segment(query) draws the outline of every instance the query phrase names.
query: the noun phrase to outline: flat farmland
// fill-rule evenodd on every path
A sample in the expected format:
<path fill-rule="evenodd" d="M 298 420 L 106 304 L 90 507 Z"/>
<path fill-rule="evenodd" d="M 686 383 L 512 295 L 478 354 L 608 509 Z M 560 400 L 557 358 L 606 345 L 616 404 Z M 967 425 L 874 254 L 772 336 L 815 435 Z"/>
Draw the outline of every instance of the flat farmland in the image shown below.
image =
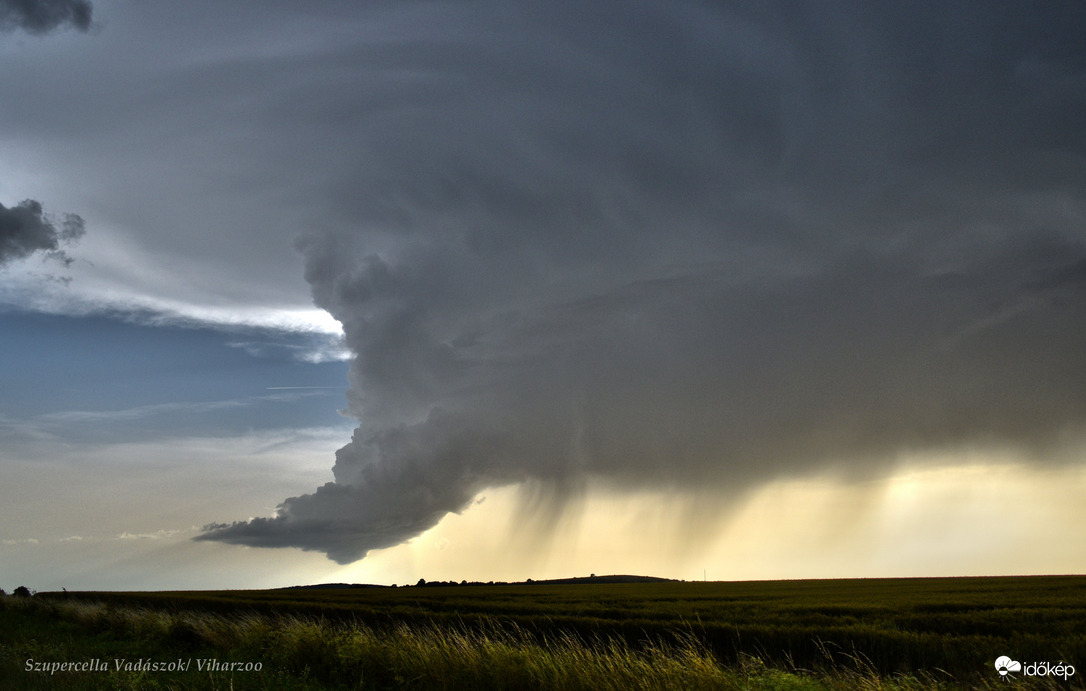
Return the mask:
<path fill-rule="evenodd" d="M 1031 576 L 1021 577 L 811 580 L 747 582 L 696 582 L 606 583 L 585 579 L 575 583 L 484 584 L 220 591 L 72 593 L 69 597 L 111 605 L 174 612 L 195 611 L 227 617 L 284 616 L 317 620 L 328 626 L 364 626 L 380 631 L 402 626 L 478 632 L 515 631 L 519 639 L 539 642 L 574 641 L 587 645 L 616 641 L 634 651 L 655 646 L 696 645 L 724 665 L 737 665 L 753 659 L 782 669 L 824 671 L 840 665 L 859 665 L 874 675 L 924 674 L 958 680 L 999 678 L 992 663 L 1002 655 L 1025 662 L 1068 663 L 1086 670 L 1086 576 Z"/>

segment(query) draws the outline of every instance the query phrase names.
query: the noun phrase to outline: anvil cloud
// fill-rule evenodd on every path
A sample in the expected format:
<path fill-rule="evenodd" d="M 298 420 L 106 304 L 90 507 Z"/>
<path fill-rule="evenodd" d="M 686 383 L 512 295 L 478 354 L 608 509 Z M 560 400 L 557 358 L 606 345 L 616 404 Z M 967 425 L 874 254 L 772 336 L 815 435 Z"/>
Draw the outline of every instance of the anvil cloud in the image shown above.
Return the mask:
<path fill-rule="evenodd" d="M 981 442 L 1013 446 L 1036 464 L 1057 463 L 1062 446 L 1086 428 L 1086 52 L 1081 41 L 1086 10 L 1057 2 L 1040 11 L 975 2 L 888 5 L 863 3 L 612 3 L 404 2 L 362 8 L 358 36 L 337 35 L 323 51 L 285 58 L 273 76 L 282 104 L 264 123 L 267 137 L 319 122 L 300 163 L 323 162 L 310 191 L 321 207 L 299 243 L 315 302 L 341 322 L 352 354 L 348 411 L 360 422 L 351 441 L 337 452 L 333 482 L 282 502 L 275 516 L 208 525 L 199 540 L 322 551 L 343 564 L 417 536 L 488 488 L 533 480 L 571 497 L 589 479 L 619 487 L 718 488 L 724 499 L 783 475 L 804 476 L 832 468 L 858 474 L 884 473 L 902 451 L 947 450 Z"/>

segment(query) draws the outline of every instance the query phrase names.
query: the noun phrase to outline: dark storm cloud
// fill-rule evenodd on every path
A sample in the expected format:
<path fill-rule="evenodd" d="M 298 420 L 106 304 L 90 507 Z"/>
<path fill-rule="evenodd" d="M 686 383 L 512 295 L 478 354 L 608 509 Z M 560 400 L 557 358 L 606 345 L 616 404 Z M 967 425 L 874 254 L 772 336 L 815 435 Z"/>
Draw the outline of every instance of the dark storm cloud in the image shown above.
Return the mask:
<path fill-rule="evenodd" d="M 417 535 L 488 487 L 533 479 L 568 493 L 588 476 L 624 487 L 719 488 L 732 494 L 785 474 L 883 471 L 904 451 L 951 449 L 974 443 L 1009 443 L 1042 462 L 1063 438 L 1086 427 L 1086 197 L 1086 55 L 1079 40 L 1086 18 L 1078 5 L 1052 4 L 1037 12 L 983 3 L 938 3 L 895 10 L 864 4 L 633 3 L 622 8 L 592 2 L 554 5 L 476 3 L 399 5 L 374 18 L 388 35 L 334 62 L 358 66 L 349 78 L 336 70 L 297 93 L 296 117 L 321 118 L 354 153 L 320 189 L 334 213 L 301 243 L 315 300 L 342 322 L 352 352 L 350 410 L 361 422 L 351 442 L 337 453 L 334 482 L 283 502 L 276 517 L 209 526 L 201 539 L 318 550 L 344 563 Z"/>
<path fill-rule="evenodd" d="M 62 245 L 75 241 L 84 234 L 84 220 L 76 214 L 65 214 L 58 228 L 55 220 L 43 212 L 42 203 L 28 199 L 9 209 L 0 204 L 0 266 L 12 260 L 26 257 L 35 252 L 42 251 L 64 262 L 71 261 L 61 249 Z"/>
<path fill-rule="evenodd" d="M 84 0 L 0 0 L 0 30 L 10 30 L 18 28 L 32 34 L 44 34 L 65 25 L 69 25 L 81 31 L 87 31 L 90 27 L 93 8 L 91 3 Z"/>

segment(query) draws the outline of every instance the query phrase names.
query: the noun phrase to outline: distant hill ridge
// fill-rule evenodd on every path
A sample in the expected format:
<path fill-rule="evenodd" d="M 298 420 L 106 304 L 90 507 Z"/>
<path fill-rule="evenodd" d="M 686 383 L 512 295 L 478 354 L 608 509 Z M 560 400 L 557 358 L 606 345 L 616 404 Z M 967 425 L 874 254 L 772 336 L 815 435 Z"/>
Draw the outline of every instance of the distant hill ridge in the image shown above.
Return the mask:
<path fill-rule="evenodd" d="M 489 581 L 491 582 L 469 581 L 426 581 L 422 579 L 413 586 L 407 585 L 399 587 L 429 587 L 452 586 L 481 585 L 509 585 L 513 586 L 542 585 L 608 584 L 627 583 L 649 583 L 672 582 L 676 579 L 634 575 L 607 575 L 601 576 L 592 575 L 585 577 L 577 577 L 543 580 L 536 580 L 530 579 L 520 582 Z M 339 589 L 398 587 L 368 584 L 327 583 L 325 584 L 297 585 L 274 589 L 276 590 L 317 589 Z"/>
<path fill-rule="evenodd" d="M 654 583 L 674 581 L 676 579 L 663 578 L 650 576 L 628 575 L 613 575 L 597 576 L 593 575 L 588 577 L 578 577 L 537 581 L 527 581 L 526 584 L 554 584 L 558 585 L 575 584 L 628 583 Z"/>

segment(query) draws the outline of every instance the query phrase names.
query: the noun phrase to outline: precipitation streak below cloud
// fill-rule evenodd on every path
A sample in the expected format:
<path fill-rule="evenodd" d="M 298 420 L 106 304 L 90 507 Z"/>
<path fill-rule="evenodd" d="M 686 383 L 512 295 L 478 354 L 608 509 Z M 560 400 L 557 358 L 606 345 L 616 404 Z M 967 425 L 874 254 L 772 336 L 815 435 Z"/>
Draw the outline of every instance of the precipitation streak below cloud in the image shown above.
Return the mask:
<path fill-rule="evenodd" d="M 1086 114 L 1086 56 L 1077 37 L 1086 26 L 1080 9 L 1055 4 L 1027 19 L 980 3 L 956 2 L 923 11 L 855 6 L 634 3 L 619 17 L 603 3 L 562 4 L 540 17 L 529 4 L 408 4 L 366 9 L 366 17 L 387 30 L 382 40 L 342 46 L 308 66 L 317 76 L 300 89 L 305 117 L 321 118 L 328 141 L 350 142 L 321 170 L 327 222 L 300 243 L 315 301 L 341 321 L 352 354 L 350 412 L 361 421 L 351 442 L 337 453 L 334 482 L 282 503 L 276 517 L 210 525 L 199 539 L 318 550 L 343 563 L 417 535 L 488 487 L 535 479 L 571 497 L 589 476 L 620 486 L 718 487 L 725 498 L 779 476 L 813 474 L 832 465 L 854 473 L 884 472 L 903 449 L 949 450 L 975 443 L 1007 444 L 1037 463 L 1056 458 L 1086 424 L 1085 282 L 1086 146 L 1073 114 Z"/>

